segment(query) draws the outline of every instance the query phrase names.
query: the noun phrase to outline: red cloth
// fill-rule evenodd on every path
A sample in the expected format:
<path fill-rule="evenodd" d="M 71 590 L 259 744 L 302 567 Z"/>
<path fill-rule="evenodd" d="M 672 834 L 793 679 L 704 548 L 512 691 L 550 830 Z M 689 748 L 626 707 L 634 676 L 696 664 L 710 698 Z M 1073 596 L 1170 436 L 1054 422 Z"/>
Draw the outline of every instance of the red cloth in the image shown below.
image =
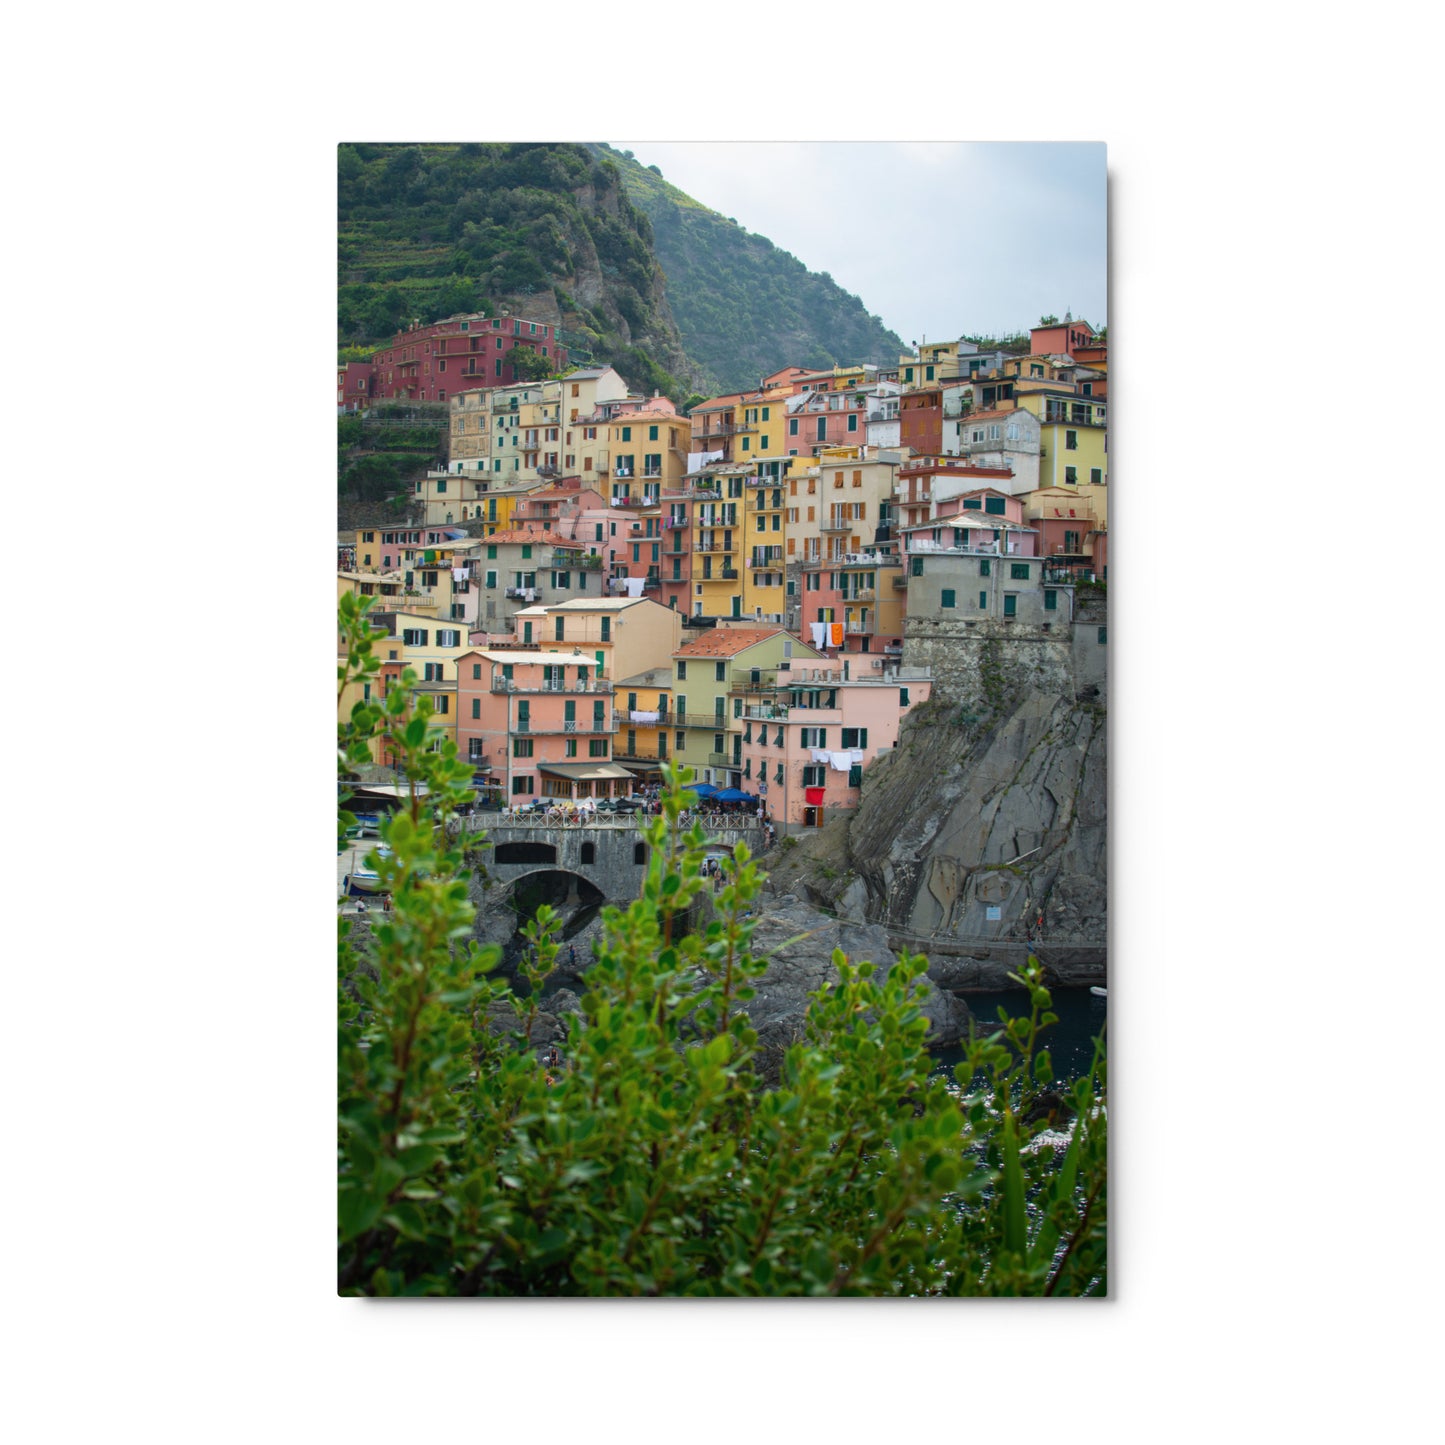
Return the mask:
<path fill-rule="evenodd" d="M 805 800 L 808 805 L 818 805 L 823 803 L 825 791 L 824 787 L 807 787 L 805 790 Z"/>

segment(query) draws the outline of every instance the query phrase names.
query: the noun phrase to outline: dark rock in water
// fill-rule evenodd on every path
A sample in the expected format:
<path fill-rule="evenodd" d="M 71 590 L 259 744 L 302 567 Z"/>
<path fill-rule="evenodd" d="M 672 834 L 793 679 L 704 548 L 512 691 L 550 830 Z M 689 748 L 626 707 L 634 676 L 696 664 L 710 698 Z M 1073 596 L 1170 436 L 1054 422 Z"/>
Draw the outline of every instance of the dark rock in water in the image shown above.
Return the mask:
<path fill-rule="evenodd" d="M 834 949 L 841 949 L 851 962 L 873 961 L 883 970 L 891 966 L 895 956 L 882 926 L 830 918 L 792 895 L 773 898 L 755 926 L 752 945 L 755 956 L 767 960 L 767 970 L 755 984 L 756 994 L 746 1011 L 763 1047 L 785 1045 L 800 1036 L 810 994 L 839 979 L 832 959 Z M 955 1043 L 966 1034 L 970 1015 L 963 1002 L 925 980 L 927 995 L 922 1009 L 930 1024 L 928 1045 L 939 1046 Z"/>

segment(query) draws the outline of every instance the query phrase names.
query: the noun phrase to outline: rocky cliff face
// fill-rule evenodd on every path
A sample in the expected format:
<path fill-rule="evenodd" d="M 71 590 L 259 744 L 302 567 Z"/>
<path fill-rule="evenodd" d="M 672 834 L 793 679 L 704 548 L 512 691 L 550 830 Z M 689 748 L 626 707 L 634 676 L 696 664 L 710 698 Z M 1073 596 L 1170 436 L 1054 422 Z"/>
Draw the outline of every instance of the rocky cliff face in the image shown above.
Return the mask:
<path fill-rule="evenodd" d="M 799 895 L 845 918 L 881 923 L 897 941 L 934 956 L 935 944 L 946 948 L 929 972 L 944 987 L 999 986 L 1027 952 L 1026 940 L 1040 916 L 1046 947 L 1035 949 L 1065 983 L 1101 977 L 1106 931 L 1106 727 L 1102 706 L 1026 687 L 982 721 L 961 705 L 937 699 L 909 716 L 894 752 L 868 768 L 859 809 L 787 850 L 771 876 L 772 889 Z"/>

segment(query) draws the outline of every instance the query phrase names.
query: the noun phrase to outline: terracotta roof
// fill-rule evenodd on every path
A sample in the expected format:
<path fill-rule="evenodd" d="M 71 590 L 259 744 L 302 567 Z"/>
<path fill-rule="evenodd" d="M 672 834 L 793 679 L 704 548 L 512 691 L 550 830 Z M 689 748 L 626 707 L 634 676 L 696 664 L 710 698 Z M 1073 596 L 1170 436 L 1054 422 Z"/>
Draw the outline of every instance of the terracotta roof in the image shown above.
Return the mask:
<path fill-rule="evenodd" d="M 784 629 L 776 627 L 760 627 L 756 628 L 716 628 L 707 630 L 704 634 L 683 646 L 672 655 L 686 659 L 697 656 L 730 657 L 762 641 L 783 633 Z"/>

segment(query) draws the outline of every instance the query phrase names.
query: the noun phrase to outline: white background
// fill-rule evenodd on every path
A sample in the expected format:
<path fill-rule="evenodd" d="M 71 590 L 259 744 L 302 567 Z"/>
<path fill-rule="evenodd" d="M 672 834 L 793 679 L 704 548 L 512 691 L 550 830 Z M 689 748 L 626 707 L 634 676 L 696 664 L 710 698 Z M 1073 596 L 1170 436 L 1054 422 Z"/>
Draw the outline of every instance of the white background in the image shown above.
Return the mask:
<path fill-rule="evenodd" d="M 327 1440 L 360 1433 L 689 1440 L 1058 1434 L 1070 1440 L 1413 1440 L 1425 1434 L 1438 1268 L 1438 637 L 1420 635 L 1432 565 L 1438 248 L 1433 45 L 1397 4 L 1358 12 L 1254 6 L 1077 8 L 1046 3 L 998 13 L 925 3 L 890 12 L 606 10 L 387 6 L 115 9 L 12 22 L 8 316 L 7 738 L 7 1412 L 17 1440 Z M 1114 1299 L 1106 1304 L 371 1304 L 334 1298 L 330 804 L 335 144 L 342 139 L 579 139 L 655 138 L 1088 139 L 1110 144 L 1112 511 Z M 1378 410 L 1419 419 L 1415 492 L 1376 485 Z"/>

